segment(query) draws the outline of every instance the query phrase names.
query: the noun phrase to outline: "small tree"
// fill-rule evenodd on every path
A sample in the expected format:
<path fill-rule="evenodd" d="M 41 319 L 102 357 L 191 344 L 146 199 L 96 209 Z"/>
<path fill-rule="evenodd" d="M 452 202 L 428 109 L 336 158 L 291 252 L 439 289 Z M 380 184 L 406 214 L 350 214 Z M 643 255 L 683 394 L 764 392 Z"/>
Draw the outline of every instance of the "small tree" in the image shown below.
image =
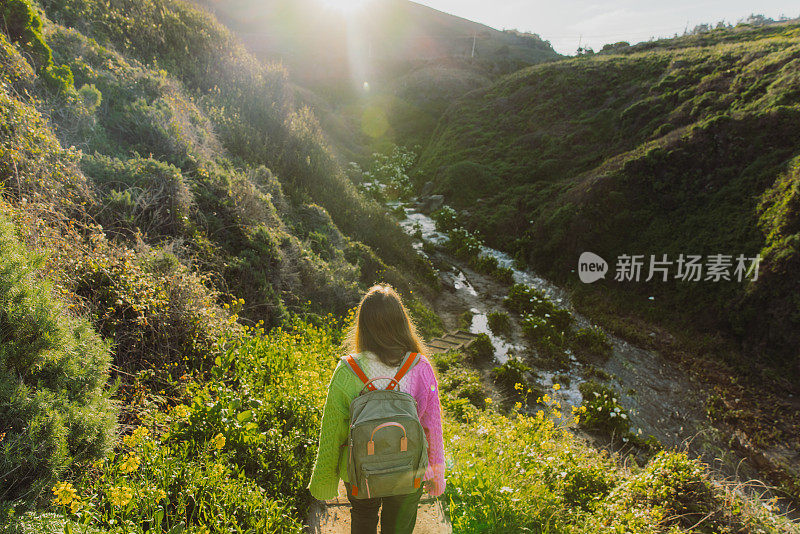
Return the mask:
<path fill-rule="evenodd" d="M 49 485 L 74 463 L 87 463 L 105 454 L 112 443 L 117 413 L 105 389 L 110 359 L 109 348 L 86 321 L 68 317 L 59 303 L 52 298 L 50 285 L 35 274 L 43 259 L 30 253 L 16 240 L 13 227 L 7 220 L 0 218 L 0 367 L 0 436 L 4 436 L 0 444 L 0 501 L 24 498 L 34 503 Z"/>

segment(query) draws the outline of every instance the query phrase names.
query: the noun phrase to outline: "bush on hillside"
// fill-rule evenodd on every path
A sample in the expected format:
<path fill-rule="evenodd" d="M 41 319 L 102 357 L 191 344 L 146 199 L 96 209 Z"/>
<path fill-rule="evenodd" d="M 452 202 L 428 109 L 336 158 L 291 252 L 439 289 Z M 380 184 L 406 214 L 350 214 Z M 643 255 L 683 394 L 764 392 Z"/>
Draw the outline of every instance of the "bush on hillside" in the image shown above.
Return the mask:
<path fill-rule="evenodd" d="M 487 315 L 488 325 L 492 332 L 495 336 L 508 335 L 511 331 L 511 322 L 507 313 L 496 311 L 495 312 L 491 312 Z"/>
<path fill-rule="evenodd" d="M 529 378 L 533 372 L 531 368 L 523 363 L 518 359 L 514 357 L 510 357 L 504 364 L 494 367 L 491 372 L 491 376 L 493 381 L 508 398 L 512 401 L 524 404 L 532 403 L 533 400 L 542 393 L 540 388 Z"/>
<path fill-rule="evenodd" d="M 592 359 L 598 359 L 602 361 L 608 359 L 612 351 L 612 346 L 607 336 L 603 330 L 595 325 L 589 328 L 582 328 L 573 333 L 570 342 L 570 346 L 578 358 L 585 361 Z"/>
<path fill-rule="evenodd" d="M 68 317 L 63 308 L 51 295 L 51 286 L 36 273 L 42 259 L 33 256 L 20 245 L 9 222 L 0 218 L 0 319 L 3 335 L 0 353 L 0 433 L 4 438 L 0 443 L 0 500 L 11 500 L 23 497 L 34 502 L 42 498 L 44 490 L 66 469 L 91 462 L 107 452 L 114 436 L 116 412 L 105 389 L 110 359 L 108 347 L 86 321 Z"/>
<path fill-rule="evenodd" d="M 442 175 L 436 179 L 437 191 L 444 194 L 446 200 L 456 206 L 465 207 L 469 206 L 487 192 L 496 190 L 500 186 L 499 179 L 486 166 L 470 161 L 461 161 L 447 167 Z"/>
<path fill-rule="evenodd" d="M 58 93 L 67 94 L 74 91 L 74 80 L 69 65 L 54 65 L 52 50 L 45 41 L 42 31 L 43 22 L 35 7 L 26 0 L 5 0 L 0 8 L 0 20 L 3 24 L 2 29 L 6 31 L 11 41 L 16 43 L 33 58 L 39 72 L 48 87 Z"/>
<path fill-rule="evenodd" d="M 218 303 L 220 296 L 212 287 L 207 276 L 195 274 L 167 249 L 144 250 L 140 253 L 97 239 L 85 254 L 61 260 L 68 277 L 70 289 L 103 336 L 114 342 L 114 364 L 132 374 L 142 369 L 154 369 L 176 378 L 191 369 L 208 369 L 219 351 L 218 341 L 221 336 L 238 330 L 237 314 L 224 311 Z"/>
<path fill-rule="evenodd" d="M 619 403 L 619 394 L 610 387 L 592 380 L 579 384 L 579 390 L 583 397 L 582 407 L 585 407 L 584 415 L 580 418 L 580 423 L 584 428 L 598 430 L 615 437 L 627 440 L 630 436 L 630 422 L 628 413 Z"/>
<path fill-rule="evenodd" d="M 103 196 L 97 202 L 95 219 L 102 224 L 107 232 L 129 236 L 138 231 L 151 238 L 180 235 L 186 226 L 193 202 L 193 195 L 178 168 L 151 158 L 135 158 L 122 160 L 96 154 L 92 156 L 84 156 L 81 161 L 82 170 L 92 178 Z"/>
<path fill-rule="evenodd" d="M 490 338 L 486 333 L 480 333 L 469 345 L 467 349 L 467 354 L 476 361 L 492 361 L 494 358 L 495 350 Z"/>

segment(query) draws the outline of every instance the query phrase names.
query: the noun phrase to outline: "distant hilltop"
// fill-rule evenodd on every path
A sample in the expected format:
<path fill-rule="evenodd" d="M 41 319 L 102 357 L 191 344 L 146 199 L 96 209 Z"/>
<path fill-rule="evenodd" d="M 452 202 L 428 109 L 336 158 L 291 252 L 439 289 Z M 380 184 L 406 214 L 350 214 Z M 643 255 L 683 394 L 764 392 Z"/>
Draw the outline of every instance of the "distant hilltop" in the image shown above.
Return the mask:
<path fill-rule="evenodd" d="M 239 35 L 250 50 L 262 59 L 282 61 L 298 79 L 312 80 L 324 77 L 336 77 L 349 70 L 354 63 L 359 63 L 361 68 L 368 69 L 376 63 L 401 62 L 447 58 L 477 58 L 485 60 L 509 60 L 523 64 L 533 64 L 561 57 L 548 42 L 534 34 L 508 30 L 502 31 L 406 0 L 378 0 L 366 3 L 359 11 L 349 16 L 325 6 L 318 0 L 194 0 L 210 11 Z"/>

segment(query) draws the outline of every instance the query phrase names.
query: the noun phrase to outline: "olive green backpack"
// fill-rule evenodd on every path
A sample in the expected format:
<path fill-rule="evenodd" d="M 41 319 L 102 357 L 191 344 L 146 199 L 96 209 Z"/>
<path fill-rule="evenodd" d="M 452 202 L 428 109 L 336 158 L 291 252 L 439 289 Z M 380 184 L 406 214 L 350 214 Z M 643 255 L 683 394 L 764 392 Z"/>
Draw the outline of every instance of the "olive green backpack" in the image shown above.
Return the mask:
<path fill-rule="evenodd" d="M 410 353 L 406 357 L 395 377 L 377 377 L 370 380 L 352 356 L 346 356 L 342 359 L 364 384 L 360 394 L 350 404 L 348 476 L 351 486 L 351 495 L 356 498 L 374 498 L 413 493 L 420 488 L 428 463 L 427 440 L 418 416 L 416 401 L 410 394 L 397 390 L 400 380 L 422 357 L 417 353 Z M 372 382 L 387 378 L 390 382 L 386 389 L 378 389 Z"/>

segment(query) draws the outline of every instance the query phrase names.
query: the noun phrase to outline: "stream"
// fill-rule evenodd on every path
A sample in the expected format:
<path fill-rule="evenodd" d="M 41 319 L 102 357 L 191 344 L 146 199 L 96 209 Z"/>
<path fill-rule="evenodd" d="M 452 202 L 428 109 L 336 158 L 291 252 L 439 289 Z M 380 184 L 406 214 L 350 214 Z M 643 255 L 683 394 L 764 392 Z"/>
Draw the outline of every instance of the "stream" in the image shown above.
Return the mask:
<path fill-rule="evenodd" d="M 612 347 L 612 354 L 605 363 L 594 365 L 610 375 L 610 380 L 601 380 L 618 390 L 620 404 L 628 410 L 632 431 L 645 437 L 652 435 L 666 448 L 687 450 L 691 456 L 698 456 L 721 476 L 746 480 L 757 475 L 756 470 L 735 453 L 709 422 L 705 408 L 707 394 L 700 385 L 676 365 L 652 351 L 641 348 L 606 332 Z M 556 395 L 563 402 L 577 407 L 583 399 L 577 385 L 587 380 L 589 368 L 570 354 L 569 370 L 556 372 L 538 369 L 532 356 L 536 352 L 518 335 L 510 340 L 494 335 L 488 327 L 487 313 L 503 310 L 502 301 L 508 288 L 474 270 L 437 247 L 436 256 L 452 267 L 450 271 L 440 270 L 440 277 L 446 288 L 446 308 L 473 311 L 470 332 L 487 334 L 492 341 L 498 366 L 514 355 L 536 370 L 539 384 L 548 388 L 556 381 L 562 385 Z M 501 266 L 512 269 L 514 282 L 537 288 L 558 306 L 572 312 L 576 327 L 585 328 L 594 325 L 590 319 L 576 312 L 570 302 L 568 293 L 531 270 L 517 268 L 512 258 L 503 252 L 484 246 L 481 254 L 495 257 Z M 414 246 L 418 253 L 425 255 L 423 242 L 441 246 L 448 237 L 437 231 L 433 219 L 413 208 L 404 206 L 405 217 L 399 221 L 402 228 L 415 239 Z"/>

